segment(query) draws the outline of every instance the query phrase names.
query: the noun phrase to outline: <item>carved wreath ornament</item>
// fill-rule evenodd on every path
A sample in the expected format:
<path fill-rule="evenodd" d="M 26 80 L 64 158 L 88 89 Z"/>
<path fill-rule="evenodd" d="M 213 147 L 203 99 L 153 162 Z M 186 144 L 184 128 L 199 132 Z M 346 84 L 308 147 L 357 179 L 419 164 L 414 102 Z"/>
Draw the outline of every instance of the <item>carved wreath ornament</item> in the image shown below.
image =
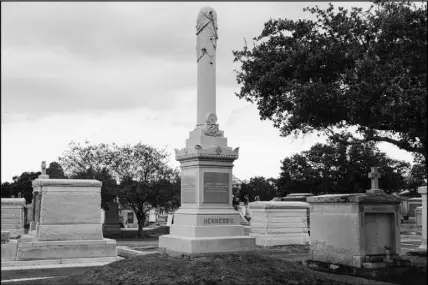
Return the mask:
<path fill-rule="evenodd" d="M 207 116 L 206 121 L 204 128 L 204 134 L 208 136 L 214 136 L 214 137 L 223 135 L 220 133 L 219 128 L 218 124 L 216 124 L 217 120 L 217 116 L 213 113 L 209 113 Z"/>

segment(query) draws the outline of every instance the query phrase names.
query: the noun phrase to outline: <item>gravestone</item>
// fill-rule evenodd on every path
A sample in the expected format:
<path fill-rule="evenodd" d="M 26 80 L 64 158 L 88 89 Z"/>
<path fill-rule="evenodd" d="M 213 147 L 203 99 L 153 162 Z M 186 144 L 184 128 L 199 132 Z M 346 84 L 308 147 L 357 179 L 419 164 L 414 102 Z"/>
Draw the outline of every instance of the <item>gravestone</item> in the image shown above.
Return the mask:
<path fill-rule="evenodd" d="M 25 214 L 24 216 L 25 198 L 1 198 L 1 231 L 10 231 L 10 236 L 16 236 L 24 234 L 24 230 Z"/>
<path fill-rule="evenodd" d="M 102 230 L 104 238 L 105 237 L 116 238 L 116 237 L 120 236 L 121 230 L 119 222 L 119 206 L 117 202 L 113 201 L 107 203 L 108 210 L 105 210 L 104 222 L 102 226 Z"/>
<path fill-rule="evenodd" d="M 308 244 L 309 242 L 308 226 L 307 221 L 307 211 L 309 207 L 309 204 L 304 202 L 277 202 L 273 201 L 263 202 L 259 201 L 250 203 L 249 206 L 252 212 L 250 236 L 255 237 L 256 239 L 256 245 L 265 246 L 274 246 L 294 244 Z"/>
<path fill-rule="evenodd" d="M 418 193 L 420 193 L 422 198 L 422 239 L 421 246 L 418 248 L 421 250 L 427 250 L 427 202 L 427 186 L 423 186 L 418 188 Z"/>
<path fill-rule="evenodd" d="M 239 148 L 233 149 L 227 146 L 227 140 L 217 124 L 216 105 L 216 54 L 218 34 L 217 17 L 215 10 L 209 7 L 200 9 L 197 19 L 196 33 L 197 37 L 197 52 L 196 56 L 197 68 L 197 113 L 196 128 L 190 132 L 185 148 L 175 150 L 176 159 L 181 163 L 181 208 L 174 213 L 174 223 L 170 228 L 170 234 L 159 237 L 159 252 L 174 255 L 195 255 L 250 251 L 255 248 L 255 239 L 244 235 L 244 228 L 240 223 L 240 214 L 232 207 L 232 173 L 233 163 L 238 157 Z"/>
<path fill-rule="evenodd" d="M 307 200 L 310 205 L 311 233 L 311 243 L 310 248 L 311 260 L 328 263 L 345 265 L 353 267 L 371 267 L 375 262 L 377 266 L 383 266 L 386 257 L 399 255 L 401 251 L 400 236 L 400 229 L 399 206 L 401 198 L 385 194 L 378 187 L 378 181 L 372 182 L 372 188 L 365 193 L 325 195 L 310 197 Z M 376 168 L 372 168 L 371 180 L 377 180 L 380 176 Z"/>

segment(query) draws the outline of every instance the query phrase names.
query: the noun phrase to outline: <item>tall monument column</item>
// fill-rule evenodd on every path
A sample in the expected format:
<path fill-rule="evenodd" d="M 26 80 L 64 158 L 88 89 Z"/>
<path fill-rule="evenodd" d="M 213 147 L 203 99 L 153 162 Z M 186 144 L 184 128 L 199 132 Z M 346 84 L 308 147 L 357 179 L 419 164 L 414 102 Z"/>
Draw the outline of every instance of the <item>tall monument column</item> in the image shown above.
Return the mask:
<path fill-rule="evenodd" d="M 185 148 L 175 150 L 176 159 L 181 163 L 181 208 L 174 213 L 174 223 L 170 228 L 170 234 L 159 237 L 159 252 L 174 255 L 199 255 L 250 251 L 255 249 L 255 238 L 244 235 L 244 228 L 240 223 L 240 214 L 232 208 L 232 175 L 233 161 L 238 158 L 239 148 L 233 149 L 227 146 L 227 140 L 224 136 L 224 132 L 219 130 L 216 113 L 215 72 L 215 55 L 217 44 L 217 18 L 215 10 L 209 7 L 201 8 L 198 15 L 196 28 L 197 44 L 198 81 L 197 92 L 197 120 L 195 129 L 189 133 Z"/>
<path fill-rule="evenodd" d="M 201 9 L 198 15 L 196 28 L 197 42 L 196 52 L 197 58 L 197 126 L 202 126 L 205 122 L 207 113 L 216 113 L 216 51 L 218 35 L 217 16 L 214 9 L 207 7 Z"/>

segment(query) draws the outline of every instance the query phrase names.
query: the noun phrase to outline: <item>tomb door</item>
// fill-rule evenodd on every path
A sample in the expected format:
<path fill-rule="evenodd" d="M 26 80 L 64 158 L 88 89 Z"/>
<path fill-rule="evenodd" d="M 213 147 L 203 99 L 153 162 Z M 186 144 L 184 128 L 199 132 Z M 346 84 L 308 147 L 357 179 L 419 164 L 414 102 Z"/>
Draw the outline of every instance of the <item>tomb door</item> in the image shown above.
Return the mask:
<path fill-rule="evenodd" d="M 367 255 L 376 255 L 385 254 L 385 246 L 387 246 L 394 249 L 393 244 L 394 239 L 393 226 L 393 214 L 365 214 L 365 230 L 366 252 Z"/>

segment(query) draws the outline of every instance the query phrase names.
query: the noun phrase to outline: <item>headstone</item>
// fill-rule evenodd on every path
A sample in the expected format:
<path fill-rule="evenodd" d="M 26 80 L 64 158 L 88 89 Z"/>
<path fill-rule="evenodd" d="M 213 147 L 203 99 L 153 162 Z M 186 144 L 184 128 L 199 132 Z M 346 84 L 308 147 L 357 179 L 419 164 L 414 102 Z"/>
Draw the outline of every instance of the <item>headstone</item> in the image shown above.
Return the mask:
<path fill-rule="evenodd" d="M 106 237 L 115 238 L 119 236 L 121 232 L 121 228 L 119 222 L 119 206 L 117 202 L 113 201 L 107 203 L 108 208 L 105 212 L 105 217 L 104 222 L 102 226 L 103 236 Z"/>
<path fill-rule="evenodd" d="M 309 207 L 309 204 L 304 202 L 279 202 L 270 201 L 266 202 L 253 202 L 249 204 L 252 212 L 251 227 L 250 236 L 256 237 L 256 244 L 262 246 L 274 246 L 294 244 L 308 244 L 309 242 L 308 226 L 307 221 L 307 211 Z"/>
<path fill-rule="evenodd" d="M 422 239 L 421 246 L 418 248 L 421 250 L 427 250 L 427 186 L 423 186 L 418 188 L 418 193 L 420 193 L 422 198 Z"/>
<path fill-rule="evenodd" d="M 201 8 L 198 15 L 196 28 L 197 42 L 196 60 L 197 64 L 197 113 L 196 128 L 191 132 L 186 142 L 186 147 L 180 150 L 175 150 L 176 158 L 181 164 L 181 208 L 174 213 L 174 222 L 171 226 L 169 235 L 159 236 L 159 252 L 174 255 L 195 255 L 213 253 L 225 253 L 249 251 L 255 249 L 255 238 L 244 235 L 244 228 L 240 223 L 240 214 L 232 207 L 232 175 L 233 161 L 238 158 L 239 148 L 233 149 L 227 146 L 227 140 L 217 124 L 216 105 L 216 56 L 218 33 L 217 16 L 215 10 L 209 7 Z"/>
<path fill-rule="evenodd" d="M 11 236 L 16 236 L 24 234 L 24 230 L 25 214 L 24 215 L 25 199 L 23 198 L 1 198 L 1 229 L 4 231 L 9 231 Z"/>

